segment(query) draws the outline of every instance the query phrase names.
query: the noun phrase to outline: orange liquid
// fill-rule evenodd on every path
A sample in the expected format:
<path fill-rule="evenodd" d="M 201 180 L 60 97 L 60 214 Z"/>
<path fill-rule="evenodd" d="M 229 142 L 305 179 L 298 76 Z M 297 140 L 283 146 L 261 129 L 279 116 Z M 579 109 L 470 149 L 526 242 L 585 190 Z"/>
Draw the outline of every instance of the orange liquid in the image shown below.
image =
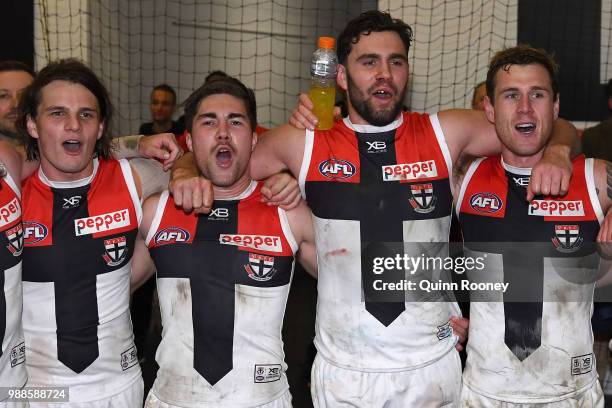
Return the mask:
<path fill-rule="evenodd" d="M 316 128 L 318 130 L 325 130 L 330 129 L 333 125 L 333 113 L 335 101 L 335 86 L 324 87 L 312 86 L 309 92 L 309 97 L 314 105 L 313 113 L 317 116 L 319 122 Z"/>

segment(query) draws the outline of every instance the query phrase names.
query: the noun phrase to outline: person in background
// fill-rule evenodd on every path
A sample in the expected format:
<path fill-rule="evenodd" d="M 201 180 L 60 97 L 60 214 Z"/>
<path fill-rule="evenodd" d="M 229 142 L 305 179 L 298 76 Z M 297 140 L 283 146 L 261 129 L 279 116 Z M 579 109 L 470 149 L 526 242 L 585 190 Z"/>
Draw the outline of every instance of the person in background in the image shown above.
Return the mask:
<path fill-rule="evenodd" d="M 484 98 L 486 95 L 486 84 L 484 81 L 479 83 L 474 87 L 472 99 L 471 103 L 472 109 L 482 111 L 484 111 Z"/>
<path fill-rule="evenodd" d="M 161 84 L 154 87 L 151 94 L 149 106 L 153 122 L 143 123 L 139 129 L 139 134 L 147 136 L 160 133 L 172 133 L 179 137 L 184 131 L 184 122 L 181 120 L 173 121 L 172 118 L 177 106 L 177 99 L 175 90 L 170 86 L 166 84 Z M 155 280 L 151 279 L 138 288 L 132 295 L 132 300 L 130 308 L 133 324 L 136 348 L 137 348 L 139 360 L 144 363 L 145 357 L 145 350 L 147 346 L 147 334 L 151 325 L 152 311 L 152 305 L 155 288 Z M 184 150 L 185 146 L 181 146 Z"/>
<path fill-rule="evenodd" d="M 176 110 L 177 105 L 176 100 L 177 99 L 175 90 L 167 84 L 156 85 L 151 94 L 150 109 L 152 122 L 144 123 L 140 126 L 139 134 L 146 135 L 150 135 L 169 132 L 179 136 L 184 132 L 184 126 L 182 121 L 173 121 L 172 117 Z"/>
<path fill-rule="evenodd" d="M 0 139 L 9 140 L 16 143 L 19 140 L 15 123 L 17 119 L 18 111 L 17 109 L 21 93 L 26 87 L 32 83 L 35 73 L 29 66 L 19 61 L 8 60 L 0 62 Z"/>

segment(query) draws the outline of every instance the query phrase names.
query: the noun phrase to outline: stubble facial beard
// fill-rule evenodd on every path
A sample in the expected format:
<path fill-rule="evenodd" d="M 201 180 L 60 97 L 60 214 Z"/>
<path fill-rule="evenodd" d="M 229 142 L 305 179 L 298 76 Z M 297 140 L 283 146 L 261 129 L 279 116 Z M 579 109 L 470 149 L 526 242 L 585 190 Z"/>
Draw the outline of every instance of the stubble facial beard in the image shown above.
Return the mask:
<path fill-rule="evenodd" d="M 347 78 L 349 99 L 353 107 L 361 117 L 370 124 L 379 127 L 386 126 L 395 120 L 401 111 L 407 87 L 406 85 L 400 94 L 400 97 L 392 107 L 391 109 L 379 110 L 375 110 L 370 102 L 362 94 L 353 81 L 348 71 L 346 72 Z M 396 92 L 397 90 L 394 84 L 387 82 L 387 85 L 391 86 Z"/>
<path fill-rule="evenodd" d="M 224 177 L 220 177 L 214 174 L 211 168 L 214 164 L 209 164 L 206 159 L 202 160 L 196 160 L 196 165 L 201 176 L 202 176 L 211 182 L 213 186 L 218 187 L 224 187 L 222 188 L 230 187 L 240 179 L 239 168 L 235 167 L 230 175 L 229 179 Z M 216 157 L 212 156 L 208 160 L 214 161 Z"/>
<path fill-rule="evenodd" d="M 20 137 L 19 133 L 9 129 L 0 126 L 0 134 L 15 139 L 20 139 Z"/>

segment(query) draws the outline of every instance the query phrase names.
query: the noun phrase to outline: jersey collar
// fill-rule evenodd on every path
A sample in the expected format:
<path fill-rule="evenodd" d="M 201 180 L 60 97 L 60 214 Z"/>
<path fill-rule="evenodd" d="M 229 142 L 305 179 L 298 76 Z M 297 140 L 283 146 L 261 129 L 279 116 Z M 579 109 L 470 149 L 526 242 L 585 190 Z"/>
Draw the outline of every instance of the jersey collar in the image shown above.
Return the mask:
<path fill-rule="evenodd" d="M 504 162 L 503 157 L 500 156 L 501 160 L 502 167 L 509 172 L 513 174 L 520 175 L 531 175 L 532 168 L 522 168 L 513 166 L 508 164 Z"/>
<path fill-rule="evenodd" d="M 85 178 L 77 180 L 71 181 L 50 181 L 43 171 L 39 165 L 38 175 L 40 180 L 45 184 L 51 187 L 60 189 L 64 189 L 80 187 L 90 184 L 93 179 L 97 173 L 98 168 L 99 164 L 98 158 L 93 158 L 93 170 L 91 175 Z"/>
<path fill-rule="evenodd" d="M 401 112 L 397 120 L 395 120 L 387 125 L 380 127 L 372 125 L 363 125 L 353 124 L 350 120 L 348 116 L 343 119 L 344 124 L 350 129 L 351 129 L 358 133 L 380 133 L 385 132 L 399 128 L 403 122 L 403 115 Z"/>
<path fill-rule="evenodd" d="M 223 198 L 218 199 L 219 201 L 242 200 L 250 196 L 256 188 L 258 183 L 256 182 L 258 181 L 251 180 L 251 182 L 247 188 L 236 196 L 229 197 Z"/>

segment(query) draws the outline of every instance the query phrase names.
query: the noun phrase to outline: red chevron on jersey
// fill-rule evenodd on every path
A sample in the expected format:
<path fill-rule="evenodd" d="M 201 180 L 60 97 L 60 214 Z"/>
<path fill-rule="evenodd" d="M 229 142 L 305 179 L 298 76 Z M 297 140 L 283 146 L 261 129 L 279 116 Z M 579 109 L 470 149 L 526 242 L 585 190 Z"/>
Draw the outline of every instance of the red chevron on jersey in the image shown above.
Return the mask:
<path fill-rule="evenodd" d="M 230 234 L 219 234 L 218 239 L 219 244 L 237 246 L 239 250 L 251 252 L 266 253 L 273 255 L 292 256 L 292 250 L 285 237 L 279 222 L 270 220 L 279 220 L 277 207 L 268 205 L 261 202 L 260 184 L 255 191 L 248 197 L 240 201 L 238 208 L 238 225 L 236 233 Z M 192 213 L 186 213 L 174 204 L 173 200 L 167 200 L 160 220 L 152 239 L 147 244 L 150 249 L 170 244 L 190 244 L 194 242 L 198 217 Z M 208 221 L 219 222 L 226 222 L 228 211 L 223 206 L 223 201 L 218 201 L 216 206 L 208 217 Z"/>
<path fill-rule="evenodd" d="M 381 180 L 390 181 L 410 182 L 419 179 L 428 180 L 438 180 L 448 178 L 448 171 L 445 160 L 428 115 L 411 112 L 403 112 L 403 124 L 396 131 L 397 136 L 395 140 L 396 164 L 381 166 L 380 172 Z M 357 140 L 354 131 L 348 128 L 341 120 L 331 130 L 315 132 L 315 139 L 306 181 L 326 181 L 356 183 L 360 183 L 360 159 Z M 369 148 L 368 152 L 378 153 L 387 149 L 386 143 L 380 141 L 368 142 Z"/>
<path fill-rule="evenodd" d="M 353 131 L 343 125 L 334 127 L 334 132 L 326 131 L 317 132 L 318 137 L 313 150 L 307 177 L 307 181 L 330 181 L 350 183 L 360 183 L 359 162 L 360 164 L 357 142 L 355 139 Z"/>
<path fill-rule="evenodd" d="M 462 201 L 460 204 L 460 212 L 489 217 L 504 218 L 506 209 L 507 183 L 504 170 L 499 163 L 499 156 L 496 161 L 490 158 L 482 161 L 470 179 L 466 189 L 462 196 Z"/>
<path fill-rule="evenodd" d="M 130 192 L 125 182 L 119 162 L 100 159 L 98 168 L 87 194 L 88 217 L 74 220 L 74 225 L 73 229 L 75 236 L 92 235 L 93 239 L 127 232 L 138 228 L 138 220 L 135 209 L 132 205 L 126 207 L 126 203 L 132 203 Z M 52 220 L 53 208 L 49 206 L 29 205 L 24 212 L 24 230 L 25 246 L 47 246 L 53 244 L 53 231 Z M 40 180 L 37 172 L 23 182 L 23 197 L 27 197 L 29 203 L 53 202 L 53 194 L 51 188 Z M 82 198 L 76 196 L 66 200 L 63 208 L 71 208 L 71 203 L 79 203 Z M 91 200 L 92 196 L 104 197 L 104 200 Z"/>

